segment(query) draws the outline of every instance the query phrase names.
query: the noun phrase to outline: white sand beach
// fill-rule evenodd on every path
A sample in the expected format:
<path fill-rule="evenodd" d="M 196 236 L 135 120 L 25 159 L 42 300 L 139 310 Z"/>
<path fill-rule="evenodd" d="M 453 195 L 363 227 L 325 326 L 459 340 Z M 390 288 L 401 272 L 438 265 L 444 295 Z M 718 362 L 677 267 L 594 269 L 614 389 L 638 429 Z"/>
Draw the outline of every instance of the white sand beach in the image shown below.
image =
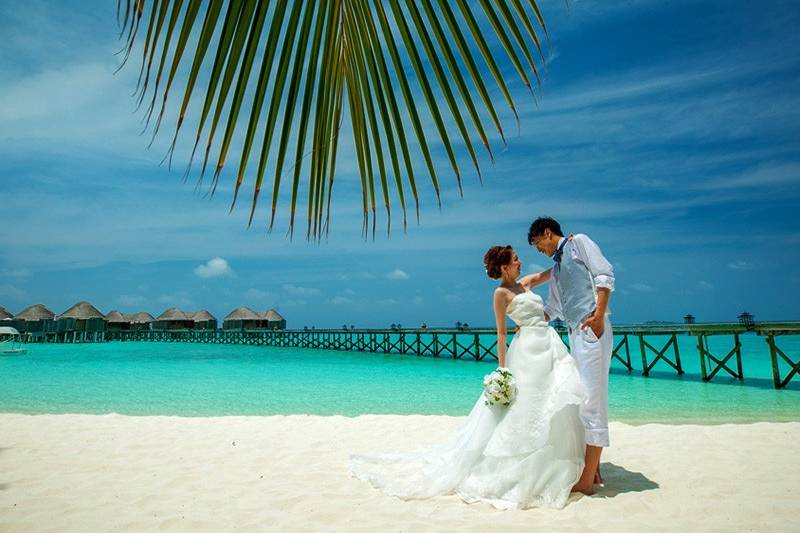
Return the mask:
<path fill-rule="evenodd" d="M 800 422 L 708 426 L 654 425 L 634 426 L 612 423 L 612 446 L 602 457 L 607 486 L 592 497 L 574 497 L 564 510 L 498 511 L 485 504 L 465 505 L 456 496 L 406 502 L 382 494 L 347 474 L 349 453 L 410 448 L 439 441 L 459 424 L 460 418 L 433 416 L 377 416 L 343 417 L 291 416 L 206 418 L 0 414 L 0 531 L 147 531 L 151 530 L 402 531 L 523 531 L 540 530 L 683 531 L 718 530 L 797 531 Z"/>

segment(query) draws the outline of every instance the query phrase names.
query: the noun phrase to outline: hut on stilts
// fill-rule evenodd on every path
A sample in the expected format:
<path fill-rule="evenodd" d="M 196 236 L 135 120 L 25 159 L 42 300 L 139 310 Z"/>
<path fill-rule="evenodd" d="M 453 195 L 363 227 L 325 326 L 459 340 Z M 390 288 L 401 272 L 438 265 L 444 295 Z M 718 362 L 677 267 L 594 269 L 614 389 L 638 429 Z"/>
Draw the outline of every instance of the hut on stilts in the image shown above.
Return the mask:
<path fill-rule="evenodd" d="M 15 323 L 14 327 L 30 341 L 35 342 L 46 342 L 49 335 L 54 337 L 57 332 L 57 326 L 54 313 L 42 304 L 35 304 L 28 307 L 15 316 L 13 322 Z"/>
<path fill-rule="evenodd" d="M 263 319 L 258 313 L 247 307 L 242 306 L 235 309 L 224 318 L 223 325 L 223 329 L 228 330 L 252 330 L 259 329 Z"/>
<path fill-rule="evenodd" d="M 285 318 L 280 315 L 275 309 L 270 309 L 263 314 L 263 318 L 267 321 L 265 325 L 267 329 L 278 330 L 282 330 L 286 329 L 286 322 Z"/>
<path fill-rule="evenodd" d="M 193 329 L 200 330 L 217 330 L 217 319 L 206 310 L 201 310 L 193 313 L 189 312 L 186 313 L 187 317 L 194 321 Z"/>
<path fill-rule="evenodd" d="M 58 340 L 65 342 L 97 342 L 105 339 L 106 323 L 106 318 L 99 310 L 90 303 L 82 300 L 71 307 L 58 316 L 57 321 L 58 324 L 57 335 Z"/>
<path fill-rule="evenodd" d="M 131 325 L 131 329 L 137 331 L 149 331 L 156 320 L 152 315 L 146 312 L 142 311 L 130 315 Z"/>
<path fill-rule="evenodd" d="M 181 330 L 194 329 L 194 320 L 188 316 L 185 312 L 174 307 L 166 310 L 157 318 L 153 324 L 153 329 L 158 330 Z"/>
<path fill-rule="evenodd" d="M 107 324 L 106 327 L 107 331 L 126 331 L 131 329 L 131 317 L 122 313 L 117 310 L 112 310 L 105 316 Z"/>

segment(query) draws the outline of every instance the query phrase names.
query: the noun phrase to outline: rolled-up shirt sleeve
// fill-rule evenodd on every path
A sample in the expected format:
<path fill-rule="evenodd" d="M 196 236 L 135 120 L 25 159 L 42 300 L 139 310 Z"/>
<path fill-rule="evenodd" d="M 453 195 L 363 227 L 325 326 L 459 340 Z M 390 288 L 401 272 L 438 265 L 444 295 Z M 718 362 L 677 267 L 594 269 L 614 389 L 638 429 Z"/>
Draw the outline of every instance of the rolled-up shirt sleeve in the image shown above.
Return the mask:
<path fill-rule="evenodd" d="M 594 283 L 597 288 L 606 288 L 613 292 L 615 281 L 614 272 L 611 263 L 605 258 L 598 245 L 587 236 L 582 234 L 574 236 L 573 240 L 576 245 L 576 250 L 578 253 L 578 259 L 584 263 L 593 277 Z"/>
<path fill-rule="evenodd" d="M 563 319 L 563 315 L 561 303 L 554 277 L 554 273 L 551 272 L 551 278 L 549 284 L 549 291 L 547 303 L 545 304 L 544 309 L 550 320 Z"/>

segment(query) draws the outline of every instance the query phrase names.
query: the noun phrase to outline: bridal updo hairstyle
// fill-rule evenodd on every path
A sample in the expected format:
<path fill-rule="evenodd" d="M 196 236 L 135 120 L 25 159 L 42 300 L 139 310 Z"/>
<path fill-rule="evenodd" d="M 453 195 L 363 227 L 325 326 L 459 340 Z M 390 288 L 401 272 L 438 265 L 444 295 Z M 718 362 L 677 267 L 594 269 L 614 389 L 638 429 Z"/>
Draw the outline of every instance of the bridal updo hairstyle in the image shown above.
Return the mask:
<path fill-rule="evenodd" d="M 513 257 L 513 249 L 511 245 L 504 246 L 494 246 L 489 249 L 484 256 L 484 263 L 487 275 L 492 279 L 498 279 L 502 276 L 501 267 L 510 264 Z"/>

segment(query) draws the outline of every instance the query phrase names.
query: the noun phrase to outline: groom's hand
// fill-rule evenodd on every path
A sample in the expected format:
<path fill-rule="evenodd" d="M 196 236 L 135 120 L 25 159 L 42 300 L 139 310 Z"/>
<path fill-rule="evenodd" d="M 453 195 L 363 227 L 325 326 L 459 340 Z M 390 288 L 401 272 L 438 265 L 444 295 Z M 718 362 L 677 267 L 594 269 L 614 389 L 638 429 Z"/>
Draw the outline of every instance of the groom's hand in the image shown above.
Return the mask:
<path fill-rule="evenodd" d="M 604 331 L 604 318 L 603 314 L 595 312 L 584 320 L 581 325 L 581 329 L 586 329 L 584 328 L 590 327 L 598 339 L 601 337 Z"/>

